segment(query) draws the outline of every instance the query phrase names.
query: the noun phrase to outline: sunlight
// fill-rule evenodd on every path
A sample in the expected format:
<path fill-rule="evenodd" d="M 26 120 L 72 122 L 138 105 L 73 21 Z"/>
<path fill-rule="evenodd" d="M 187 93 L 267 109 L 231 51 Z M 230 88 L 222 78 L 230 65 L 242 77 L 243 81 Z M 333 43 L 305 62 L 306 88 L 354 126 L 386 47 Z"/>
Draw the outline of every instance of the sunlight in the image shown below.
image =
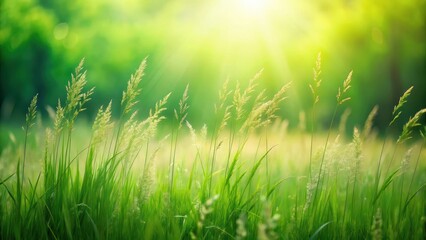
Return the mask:
<path fill-rule="evenodd" d="M 270 3 L 266 0 L 239 0 L 238 3 L 244 13 L 248 15 L 264 15 L 268 7 L 268 3 Z"/>

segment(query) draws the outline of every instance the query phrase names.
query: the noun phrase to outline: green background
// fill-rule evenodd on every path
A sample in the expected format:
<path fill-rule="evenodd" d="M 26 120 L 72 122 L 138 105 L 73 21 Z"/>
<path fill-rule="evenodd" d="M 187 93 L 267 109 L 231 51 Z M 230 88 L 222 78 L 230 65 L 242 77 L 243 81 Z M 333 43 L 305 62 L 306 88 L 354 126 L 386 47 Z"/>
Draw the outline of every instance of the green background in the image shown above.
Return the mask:
<path fill-rule="evenodd" d="M 173 92 L 169 104 L 168 116 L 172 117 L 172 108 L 176 107 L 185 86 L 189 83 L 190 107 L 189 118 L 195 125 L 209 122 L 218 90 L 227 78 L 234 86 L 238 80 L 243 87 L 260 69 L 265 69 L 258 83 L 271 94 L 284 84 L 292 80 L 293 86 L 289 93 L 290 99 L 281 106 L 281 116 L 290 120 L 290 126 L 297 126 L 299 111 L 310 111 L 312 99 L 308 84 L 312 82 L 313 69 L 318 51 L 322 53 L 322 75 L 321 98 L 318 111 L 320 122 L 327 127 L 334 106 L 337 89 L 350 71 L 354 71 L 351 92 L 352 100 L 345 105 L 352 110 L 348 125 L 362 125 L 374 105 L 379 105 L 379 114 L 375 123 L 383 128 L 389 121 L 393 105 L 397 103 L 399 96 L 411 85 L 415 86 L 409 104 L 403 112 L 405 117 L 412 115 L 419 109 L 426 106 L 425 15 L 426 5 L 424 0 L 362 0 L 288 1 L 268 0 L 265 5 L 251 5 L 243 0 L 215 1 L 211 0 L 140 1 L 96 0 L 87 1 L 46 0 L 0 0 L 0 45 L 1 83 L 0 88 L 1 122 L 23 121 L 25 112 L 33 95 L 39 92 L 39 107 L 43 115 L 48 116 L 44 106 L 56 106 L 57 98 L 65 98 L 65 86 L 78 62 L 84 57 L 88 74 L 88 86 L 96 86 L 95 93 L 86 113 L 89 119 L 93 119 L 97 108 L 113 99 L 113 111 L 117 113 L 122 92 L 131 74 L 142 60 L 148 56 L 148 66 L 143 80 L 140 106 L 142 114 L 146 114 L 156 101 L 169 92 Z"/>

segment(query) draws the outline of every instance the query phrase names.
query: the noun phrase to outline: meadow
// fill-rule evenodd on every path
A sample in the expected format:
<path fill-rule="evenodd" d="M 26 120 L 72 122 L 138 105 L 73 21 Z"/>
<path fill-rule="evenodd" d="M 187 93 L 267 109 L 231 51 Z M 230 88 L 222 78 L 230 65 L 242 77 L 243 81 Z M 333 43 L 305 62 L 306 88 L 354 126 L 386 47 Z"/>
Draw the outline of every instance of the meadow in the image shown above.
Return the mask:
<path fill-rule="evenodd" d="M 292 83 L 286 84 L 270 97 L 257 86 L 258 74 L 244 86 L 225 83 L 219 93 L 217 103 L 205 102 L 205 106 L 212 109 L 211 124 L 197 127 L 191 125 L 188 100 L 191 96 L 191 85 L 180 93 L 173 93 L 181 96 L 176 106 L 168 102 L 170 94 L 160 98 L 150 110 L 138 108 L 138 102 L 144 91 L 140 87 L 147 61 L 143 61 L 128 82 L 121 99 L 112 99 L 120 102 L 119 117 L 113 120 L 111 102 L 100 107 L 90 127 L 77 119 L 93 96 L 94 89 L 87 89 L 86 73 L 81 60 L 66 87 L 66 100 L 59 100 L 55 110 L 49 109 L 50 120 L 38 116 L 37 94 L 29 104 L 22 133 L 10 132 L 10 139 L 0 158 L 0 239 L 426 239 L 426 164 L 424 116 L 426 109 L 421 109 L 409 119 L 402 119 L 401 114 L 415 88 L 407 89 L 390 114 L 392 120 L 383 134 L 378 134 L 373 125 L 378 109 L 373 108 L 364 125 L 346 130 L 347 114 L 339 114 L 351 97 L 352 72 L 342 78 L 342 84 L 336 87 L 336 102 L 328 129 L 320 130 L 316 122 L 317 106 L 322 101 L 319 91 L 322 83 L 321 60 L 318 56 L 310 86 L 313 105 L 310 111 L 300 115 L 298 128 L 289 128 L 287 120 L 278 116 L 277 111 L 293 101 L 286 94 Z M 166 119 L 163 114 L 172 110 L 174 118 Z M 395 122 L 403 122 L 403 129 L 396 129 Z M 142 112 L 149 117 L 141 119 Z M 305 114 L 314 120 L 308 122 Z"/>

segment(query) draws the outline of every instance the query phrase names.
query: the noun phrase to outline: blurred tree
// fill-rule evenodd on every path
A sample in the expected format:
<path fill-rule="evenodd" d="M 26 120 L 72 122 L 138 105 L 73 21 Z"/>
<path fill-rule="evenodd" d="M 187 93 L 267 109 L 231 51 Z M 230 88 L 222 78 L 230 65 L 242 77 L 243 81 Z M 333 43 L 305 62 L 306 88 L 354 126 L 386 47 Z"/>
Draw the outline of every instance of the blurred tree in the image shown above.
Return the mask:
<path fill-rule="evenodd" d="M 49 63 L 51 56 L 51 36 L 49 31 L 52 27 L 54 23 L 54 16 L 48 11 L 38 5 L 35 1 L 27 0 L 22 0 L 14 1 L 6 0 L 1 3 L 0 9 L 1 13 L 0 18 L 0 41 L 1 53 L 0 57 L 1 75 L 1 79 L 0 102 L 3 103 L 7 99 L 19 108 L 27 105 L 32 96 L 36 92 L 40 92 L 39 101 L 45 104 L 44 97 L 46 96 L 45 91 L 48 90 L 49 77 L 46 70 L 50 67 Z"/>

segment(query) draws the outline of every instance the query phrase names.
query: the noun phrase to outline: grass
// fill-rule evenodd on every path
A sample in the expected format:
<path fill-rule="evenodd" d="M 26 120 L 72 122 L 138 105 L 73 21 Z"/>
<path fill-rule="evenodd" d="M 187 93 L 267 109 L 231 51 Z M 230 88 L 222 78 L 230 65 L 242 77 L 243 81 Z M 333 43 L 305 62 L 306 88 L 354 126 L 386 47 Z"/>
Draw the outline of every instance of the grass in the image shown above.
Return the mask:
<path fill-rule="evenodd" d="M 311 131 L 307 132 L 302 120 L 299 129 L 287 130 L 288 122 L 279 119 L 275 114 L 279 107 L 287 102 L 286 93 L 291 84 L 284 85 L 271 99 L 258 89 L 256 82 L 259 74 L 252 79 L 246 88 L 224 85 L 215 108 L 215 125 L 195 130 L 187 120 L 191 87 L 186 88 L 175 112 L 175 121 L 169 133 L 159 127 L 167 110 L 169 94 L 158 101 L 146 119 L 138 120 L 136 107 L 146 59 L 131 77 L 121 100 L 121 115 L 115 122 L 111 118 L 111 101 L 106 107 L 101 106 L 90 130 L 78 124 L 77 117 L 83 111 L 94 90 L 85 91 L 86 77 L 81 61 L 66 88 L 67 96 L 64 107 L 59 100 L 52 123 L 42 123 L 37 120 L 37 94 L 30 104 L 26 118 L 23 140 L 17 142 L 12 134 L 10 144 L 1 154 L 0 193 L 0 239 L 270 239 L 424 239 L 426 235 L 426 203 L 425 128 L 420 121 L 426 110 L 421 110 L 408 120 L 397 140 L 386 134 L 382 140 L 371 131 L 377 107 L 373 109 L 362 129 L 354 128 L 352 138 L 335 132 L 338 110 L 348 101 L 352 72 L 338 89 L 334 113 L 327 132 L 317 132 L 315 124 L 316 106 L 319 102 L 318 90 L 321 86 L 321 59 L 318 55 L 311 88 L 313 96 Z M 392 113 L 393 118 L 389 128 L 396 122 L 413 88 L 409 88 Z M 422 137 L 412 137 L 418 128 L 422 130 Z"/>

